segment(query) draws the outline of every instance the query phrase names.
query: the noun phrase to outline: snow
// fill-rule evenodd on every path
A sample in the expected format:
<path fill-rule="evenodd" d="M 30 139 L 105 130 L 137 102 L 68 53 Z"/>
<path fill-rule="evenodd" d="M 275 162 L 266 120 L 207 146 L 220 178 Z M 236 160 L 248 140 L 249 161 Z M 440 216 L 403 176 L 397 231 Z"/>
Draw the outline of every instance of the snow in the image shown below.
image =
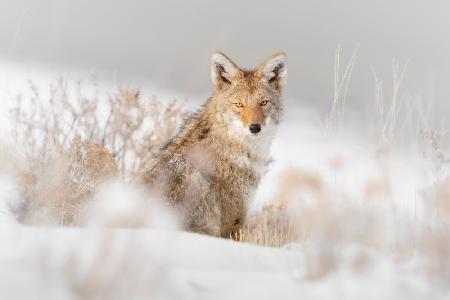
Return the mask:
<path fill-rule="evenodd" d="M 8 224 L 11 223 L 15 223 L 16 219 L 13 213 L 12 214 L 12 209 L 16 203 L 19 203 L 20 195 L 17 188 L 16 183 L 13 177 L 9 175 L 0 173 L 0 226 L 4 223 Z"/>
<path fill-rule="evenodd" d="M 172 212 L 166 207 L 155 197 L 151 197 L 141 187 L 130 184 L 124 184 L 118 181 L 112 181 L 101 185 L 91 201 L 90 200 L 85 210 L 84 217 L 82 221 L 85 225 L 92 227 L 119 227 L 126 225 L 142 226 L 155 228 L 170 229 L 178 228 L 178 223 Z"/>
<path fill-rule="evenodd" d="M 376 257 L 372 267 L 360 272 L 354 272 L 346 267 L 319 280 L 305 280 L 302 276 L 302 249 L 283 249 L 260 247 L 184 232 L 148 229 L 138 230 L 116 229 L 48 228 L 35 228 L 18 225 L 4 226 L 0 227 L 0 279 L 0 299 L 7 299 L 76 299 L 82 294 L 76 285 L 88 279 L 94 285 L 87 295 L 105 296 L 110 292 L 117 296 L 126 294 L 135 299 L 275 299 L 380 299 L 445 299 L 450 294 L 442 292 L 441 286 L 432 286 L 408 266 L 398 266 L 384 257 Z M 346 255 L 352 257 L 350 246 Z M 108 252 L 103 252 L 107 246 Z"/>

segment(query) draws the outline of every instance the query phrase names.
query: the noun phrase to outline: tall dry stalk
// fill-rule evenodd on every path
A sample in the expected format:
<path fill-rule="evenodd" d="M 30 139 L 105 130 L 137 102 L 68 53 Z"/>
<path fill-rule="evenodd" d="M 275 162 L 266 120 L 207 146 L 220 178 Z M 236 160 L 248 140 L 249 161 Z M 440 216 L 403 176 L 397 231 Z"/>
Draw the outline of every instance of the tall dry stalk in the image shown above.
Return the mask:
<path fill-rule="evenodd" d="M 359 45 L 355 48 L 349 60 L 343 70 L 341 70 L 341 55 L 342 49 L 340 43 L 335 52 L 334 74 L 333 87 L 333 91 L 332 106 L 329 115 L 326 120 L 325 125 L 325 129 L 329 133 L 341 123 L 344 114 L 348 88 L 356 60 Z"/>
<path fill-rule="evenodd" d="M 380 147 L 384 148 L 390 145 L 393 141 L 396 125 L 397 127 L 397 121 L 401 106 L 399 93 L 409 62 L 407 62 L 401 67 L 399 62 L 397 60 L 393 60 L 392 65 L 392 94 L 388 103 L 385 103 L 383 84 L 381 80 L 378 77 L 374 67 L 372 65 L 372 71 L 375 83 L 375 106 L 377 114 L 377 127 L 379 131 L 378 135 Z"/>

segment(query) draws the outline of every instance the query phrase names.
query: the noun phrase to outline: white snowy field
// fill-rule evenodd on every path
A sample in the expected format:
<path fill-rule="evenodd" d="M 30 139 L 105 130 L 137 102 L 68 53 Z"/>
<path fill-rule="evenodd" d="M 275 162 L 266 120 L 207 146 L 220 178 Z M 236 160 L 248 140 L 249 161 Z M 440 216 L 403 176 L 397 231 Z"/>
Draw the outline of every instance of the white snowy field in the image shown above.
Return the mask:
<path fill-rule="evenodd" d="M 342 249 L 345 259 L 338 271 L 334 272 L 319 280 L 309 280 L 304 278 L 306 258 L 302 251 L 302 246 L 285 249 L 261 247 L 182 232 L 146 229 L 142 230 L 104 229 L 35 228 L 18 225 L 2 225 L 0 232 L 1 247 L 0 252 L 0 298 L 5 299 L 221 299 L 420 299 L 448 299 L 449 293 L 445 286 L 434 286 L 416 272 L 414 262 L 396 264 L 388 258 L 371 252 L 371 267 L 357 272 L 352 268 L 351 259 L 359 249 L 350 245 Z"/>
<path fill-rule="evenodd" d="M 337 125 L 334 132 L 327 132 L 324 127 L 326 117 L 294 99 L 287 99 L 284 118 L 272 147 L 274 161 L 260 186 L 250 212 L 257 213 L 262 206 L 276 203 L 284 191 L 283 174 L 290 169 L 320 181 L 320 191 L 312 192 L 301 187 L 292 193 L 288 209 L 301 226 L 309 226 L 308 237 L 279 248 L 264 247 L 183 232 L 178 229 L 172 215 L 162 207 L 156 206 L 149 212 L 150 220 L 146 227 L 137 229 L 109 228 L 117 218 L 133 218 L 143 197 L 135 187 L 120 183 L 104 186 L 92 200 L 101 204 L 92 217 L 95 221 L 84 227 L 37 227 L 19 224 L 11 210 L 23 200 L 14 171 L 14 162 L 1 152 L 0 184 L 0 299 L 255 299 L 447 299 L 450 295 L 450 247 L 448 235 L 448 209 L 441 215 L 434 210 L 438 184 L 448 185 L 447 162 L 436 172 L 436 155 L 446 150 L 438 144 L 430 155 L 426 156 L 427 142 L 418 136 L 419 130 L 413 131 L 414 139 L 405 144 L 391 144 L 391 150 L 381 154 L 376 132 L 350 122 Z M 27 89 L 23 73 L 4 72 L 0 95 L 9 100 L 16 93 Z M 11 125 L 7 119 L 8 105 L 1 106 L 3 140 L 8 141 L 8 131 Z M 39 87 L 44 91 L 52 77 L 37 76 L 42 80 Z M 161 92 L 164 99 L 174 97 L 168 92 Z M 409 116 L 416 112 L 408 109 L 404 114 Z M 397 126 L 404 129 L 409 119 Z M 405 129 L 397 135 L 404 136 Z"/>

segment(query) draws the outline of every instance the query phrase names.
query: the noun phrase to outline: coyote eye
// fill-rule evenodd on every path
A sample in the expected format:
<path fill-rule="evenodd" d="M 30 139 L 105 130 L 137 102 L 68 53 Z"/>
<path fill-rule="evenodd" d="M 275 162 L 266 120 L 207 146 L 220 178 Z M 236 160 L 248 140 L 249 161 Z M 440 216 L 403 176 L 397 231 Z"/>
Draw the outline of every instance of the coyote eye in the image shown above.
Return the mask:
<path fill-rule="evenodd" d="M 267 105 L 269 101 L 265 100 L 263 101 L 262 102 L 261 100 L 260 105 L 263 106 Z"/>
<path fill-rule="evenodd" d="M 243 106 L 243 104 L 239 102 L 233 104 L 235 105 L 235 106 L 239 108 L 242 108 Z"/>

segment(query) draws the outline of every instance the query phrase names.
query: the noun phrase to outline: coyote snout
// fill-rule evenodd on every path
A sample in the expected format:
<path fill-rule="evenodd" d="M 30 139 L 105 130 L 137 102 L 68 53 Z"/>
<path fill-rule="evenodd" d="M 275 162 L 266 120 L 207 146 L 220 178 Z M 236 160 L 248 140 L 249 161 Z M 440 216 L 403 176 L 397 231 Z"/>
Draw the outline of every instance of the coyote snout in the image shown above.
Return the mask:
<path fill-rule="evenodd" d="M 246 101 L 246 104 L 241 108 L 240 117 L 244 127 L 248 129 L 251 133 L 255 135 L 262 131 L 262 127 L 266 122 L 266 113 L 263 107 L 268 105 L 268 101 L 261 101 L 263 102 L 254 101 L 257 103 L 252 103 L 251 99 L 250 101 Z"/>
<path fill-rule="evenodd" d="M 177 136 L 163 150 L 159 159 L 150 171 L 145 174 L 144 180 L 159 191 L 170 203 L 179 210 L 187 229 L 216 236 L 228 237 L 244 223 L 247 204 L 254 193 L 269 160 L 269 148 L 281 115 L 282 107 L 281 93 L 287 76 L 285 53 L 277 53 L 265 61 L 255 70 L 241 69 L 223 53 L 217 52 L 212 55 L 211 77 L 215 87 L 214 94 L 202 109 L 196 113 L 182 128 Z"/>

